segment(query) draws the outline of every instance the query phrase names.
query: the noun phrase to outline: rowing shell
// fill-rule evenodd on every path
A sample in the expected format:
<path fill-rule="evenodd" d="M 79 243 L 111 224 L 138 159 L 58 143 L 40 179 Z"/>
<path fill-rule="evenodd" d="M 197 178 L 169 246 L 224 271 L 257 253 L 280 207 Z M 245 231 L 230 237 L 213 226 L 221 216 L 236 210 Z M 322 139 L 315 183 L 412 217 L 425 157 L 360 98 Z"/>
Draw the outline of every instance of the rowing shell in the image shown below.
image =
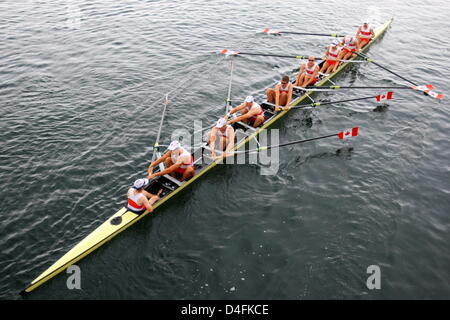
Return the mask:
<path fill-rule="evenodd" d="M 149 214 L 148 211 L 140 215 L 136 215 L 125 208 L 122 208 L 69 251 L 29 284 L 21 293 L 29 293 L 66 269 L 66 268 L 80 260 L 105 243 Z M 181 182 L 167 175 L 158 177 L 150 182 L 146 190 L 155 194 L 162 188 L 161 198 L 153 207 L 155 212 L 158 208 L 185 188 L 199 179 L 207 172 L 220 163 L 220 160 L 212 161 L 208 164 L 201 160 L 208 159 L 210 154 L 207 145 L 205 144 L 194 151 L 194 162 L 196 174 L 193 178 L 185 182 Z M 236 129 L 236 141 L 235 150 L 239 149 L 251 140 L 257 137 L 261 130 L 266 129 L 274 123 L 285 116 L 289 110 L 285 110 L 278 113 L 274 112 L 274 106 L 266 103 L 261 103 L 266 120 L 260 128 L 253 128 L 248 126 L 244 123 L 239 122 L 233 125 Z M 367 51 L 370 46 L 387 30 L 392 22 L 392 19 L 375 29 L 375 37 L 369 44 L 364 47 L 362 51 Z M 325 85 L 351 63 L 343 63 L 337 70 L 326 78 L 319 79 L 315 87 L 320 87 Z M 308 93 L 301 95 L 294 93 L 293 100 L 290 106 L 294 106 L 307 101 L 313 93 Z"/>

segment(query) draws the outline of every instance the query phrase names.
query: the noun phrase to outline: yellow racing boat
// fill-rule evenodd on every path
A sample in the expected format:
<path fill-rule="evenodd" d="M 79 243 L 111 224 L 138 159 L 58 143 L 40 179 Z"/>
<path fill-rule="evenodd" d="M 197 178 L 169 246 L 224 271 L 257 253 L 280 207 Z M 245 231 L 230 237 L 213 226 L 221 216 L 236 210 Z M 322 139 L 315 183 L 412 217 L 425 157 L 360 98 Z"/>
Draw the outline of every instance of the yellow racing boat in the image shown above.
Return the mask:
<path fill-rule="evenodd" d="M 140 215 L 134 213 L 129 211 L 126 208 L 122 208 L 113 215 L 97 228 L 93 231 L 29 284 L 21 293 L 29 293 L 57 275 L 73 264 L 77 262 L 140 220 L 149 215 L 148 211 Z M 162 188 L 161 198 L 154 206 L 153 214 L 157 213 L 157 209 L 191 184 L 199 180 L 207 172 L 216 166 L 221 161 L 213 161 L 206 165 L 202 160 L 206 157 L 208 157 L 209 151 L 206 144 L 196 149 L 193 154 L 196 174 L 193 178 L 185 182 L 181 182 L 167 175 L 158 177 L 150 182 L 146 190 L 155 194 Z M 261 131 L 268 128 L 278 120 L 284 117 L 290 110 L 285 110 L 275 113 L 273 105 L 263 102 L 259 104 L 263 107 L 266 120 L 259 128 L 254 128 L 239 122 L 235 124 L 235 129 L 240 129 L 236 135 L 236 141 L 235 150 L 242 147 L 252 139 L 256 138 Z M 330 83 L 335 84 L 332 80 L 343 70 L 348 67 L 351 63 L 345 62 L 333 73 L 325 77 L 320 78 L 316 83 L 315 87 L 320 87 Z M 375 35 L 372 41 L 363 48 L 362 52 L 366 52 L 375 41 L 383 35 L 392 23 L 392 19 L 374 29 Z M 294 95 L 291 106 L 295 106 L 303 103 L 308 102 L 313 92 L 305 93 L 297 91 Z M 355 57 L 350 60 L 358 58 Z"/>

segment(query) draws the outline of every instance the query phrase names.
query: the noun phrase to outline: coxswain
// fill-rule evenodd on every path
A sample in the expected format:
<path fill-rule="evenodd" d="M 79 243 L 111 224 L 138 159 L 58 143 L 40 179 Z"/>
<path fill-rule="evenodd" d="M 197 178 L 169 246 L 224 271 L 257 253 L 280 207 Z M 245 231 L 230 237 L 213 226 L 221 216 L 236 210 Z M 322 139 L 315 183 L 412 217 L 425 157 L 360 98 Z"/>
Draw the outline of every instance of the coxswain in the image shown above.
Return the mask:
<path fill-rule="evenodd" d="M 294 85 L 299 87 L 303 87 L 303 88 L 309 85 L 313 85 L 317 80 L 317 76 L 319 72 L 319 67 L 315 60 L 314 56 L 311 56 L 308 58 L 308 62 L 302 64 L 299 71 L 296 81 Z"/>
<path fill-rule="evenodd" d="M 139 179 L 135 181 L 132 187 L 130 187 L 127 193 L 128 197 L 127 209 L 132 212 L 138 214 L 142 214 L 147 210 L 151 213 L 153 210 L 153 204 L 161 198 L 159 196 L 163 190 L 160 190 L 157 195 L 152 194 L 146 191 L 144 187 L 147 187 L 149 183 L 148 179 L 142 178 L 144 179 Z"/>
<path fill-rule="evenodd" d="M 356 39 L 355 37 L 350 35 L 346 35 L 343 39 L 340 45 L 341 45 L 342 48 L 338 57 L 338 60 L 347 60 L 351 58 L 351 57 L 355 55 L 353 52 L 357 51 Z"/>
<path fill-rule="evenodd" d="M 356 39 L 357 49 L 360 50 L 368 43 L 370 42 L 370 41 L 375 35 L 373 28 L 366 22 L 363 25 L 359 27 L 357 32 L 356 35 Z"/>
<path fill-rule="evenodd" d="M 330 73 L 335 71 L 339 65 L 338 57 L 341 49 L 339 47 L 339 43 L 336 39 L 331 45 L 327 47 L 326 52 L 326 59 L 321 69 L 320 68 L 320 73 L 330 74 Z"/>
<path fill-rule="evenodd" d="M 212 129 L 208 134 L 208 141 L 211 153 L 211 158 L 215 160 L 216 159 L 232 155 L 232 149 L 234 148 L 235 138 L 235 132 L 232 126 L 227 124 L 227 120 L 224 118 L 220 118 Z M 219 139 L 219 144 L 218 149 L 223 153 L 219 156 L 216 155 L 216 142 L 218 137 Z"/>
<path fill-rule="evenodd" d="M 264 110 L 259 104 L 255 102 L 253 96 L 247 96 L 244 102 L 231 110 L 228 115 L 229 116 L 239 111 L 241 115 L 235 118 L 228 121 L 228 124 L 232 124 L 241 121 L 254 127 L 258 127 L 265 121 Z"/>
<path fill-rule="evenodd" d="M 286 74 L 277 85 L 276 83 L 275 89 L 271 88 L 267 89 L 267 101 L 270 103 L 275 103 L 275 110 L 277 113 L 280 109 L 280 106 L 288 107 L 292 100 L 293 86 L 291 82 L 290 84 L 289 78 Z"/>
<path fill-rule="evenodd" d="M 194 176 L 195 175 L 194 164 L 194 158 L 191 153 L 182 147 L 179 141 L 172 141 L 169 146 L 167 152 L 163 156 L 151 163 L 148 169 L 148 179 L 152 179 L 158 176 L 162 176 L 168 174 L 180 181 L 184 181 Z M 153 169 L 163 161 L 164 161 L 166 169 L 159 172 L 153 173 Z"/>

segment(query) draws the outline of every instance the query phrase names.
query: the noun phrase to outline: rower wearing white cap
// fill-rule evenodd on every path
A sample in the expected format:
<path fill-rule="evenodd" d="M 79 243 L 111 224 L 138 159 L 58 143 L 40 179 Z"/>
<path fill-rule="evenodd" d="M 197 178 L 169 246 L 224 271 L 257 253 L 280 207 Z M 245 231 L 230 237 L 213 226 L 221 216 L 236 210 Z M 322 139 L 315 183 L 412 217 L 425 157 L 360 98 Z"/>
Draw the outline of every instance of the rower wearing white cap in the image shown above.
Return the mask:
<path fill-rule="evenodd" d="M 142 178 L 144 179 L 139 179 L 134 182 L 133 187 L 130 187 L 127 194 L 128 198 L 127 209 L 132 212 L 138 214 L 142 214 L 147 210 L 152 213 L 153 210 L 152 205 L 161 198 L 158 196 L 161 194 L 162 190 L 159 191 L 157 195 L 152 194 L 146 191 L 145 188 L 149 183 L 148 179 Z"/>
<path fill-rule="evenodd" d="M 339 61 L 337 60 L 340 52 L 339 43 L 336 39 L 331 45 L 327 47 L 326 52 L 326 59 L 321 69 L 320 70 L 321 73 L 330 74 L 330 73 L 335 71 L 339 65 Z"/>
<path fill-rule="evenodd" d="M 235 132 L 233 127 L 231 125 L 227 125 L 227 120 L 224 118 L 220 118 L 217 122 L 213 129 L 208 133 L 209 143 L 211 154 L 211 158 L 215 159 L 232 155 L 231 151 L 234 147 Z M 217 137 L 219 137 L 219 146 L 218 148 L 222 151 L 224 151 L 221 156 L 216 156 L 215 148 Z"/>
<path fill-rule="evenodd" d="M 160 158 L 151 163 L 148 169 L 148 179 L 152 179 L 155 177 L 164 175 L 169 174 L 173 177 L 179 179 L 177 180 L 184 181 L 192 177 L 195 175 L 194 164 L 193 166 L 194 159 L 190 152 L 182 147 L 179 141 L 172 141 L 168 148 L 168 151 Z M 165 162 L 166 169 L 156 173 L 153 173 L 153 169 L 163 161 Z"/>
<path fill-rule="evenodd" d="M 360 25 L 356 34 L 356 39 L 357 49 L 359 50 L 363 48 L 366 44 L 370 42 L 370 41 L 375 35 L 373 28 L 366 22 L 365 21 L 361 27 Z"/>
<path fill-rule="evenodd" d="M 240 111 L 241 115 L 227 122 L 230 124 L 240 121 L 245 122 L 243 123 L 248 123 L 254 127 L 260 126 L 265 120 L 264 111 L 260 105 L 255 102 L 253 96 L 247 96 L 244 102 L 240 105 L 232 109 L 229 113 L 229 115 Z"/>

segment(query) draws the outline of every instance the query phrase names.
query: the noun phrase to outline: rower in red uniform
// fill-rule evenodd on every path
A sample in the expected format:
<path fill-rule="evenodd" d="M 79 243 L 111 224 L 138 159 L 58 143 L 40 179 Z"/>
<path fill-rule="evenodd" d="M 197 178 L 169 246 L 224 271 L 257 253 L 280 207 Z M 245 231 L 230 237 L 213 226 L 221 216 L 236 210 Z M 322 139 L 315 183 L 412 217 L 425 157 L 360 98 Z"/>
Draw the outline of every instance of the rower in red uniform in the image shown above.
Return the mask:
<path fill-rule="evenodd" d="M 294 86 L 305 87 L 309 85 L 313 85 L 317 80 L 317 76 L 319 72 L 319 67 L 317 63 L 315 63 L 315 59 L 314 56 L 310 56 L 307 63 L 302 64 L 301 66 L 295 83 Z"/>
<path fill-rule="evenodd" d="M 359 27 L 357 32 L 356 35 L 357 49 L 360 50 L 368 43 L 369 43 L 372 38 L 376 36 L 375 35 L 373 28 L 372 29 L 366 21 L 363 25 Z"/>
<path fill-rule="evenodd" d="M 322 73 L 328 74 L 335 71 L 339 65 L 339 61 L 337 60 L 341 49 L 340 49 L 338 45 L 339 43 L 336 39 L 331 45 L 327 47 L 326 54 L 326 59 L 320 71 Z"/>
<path fill-rule="evenodd" d="M 152 205 L 161 198 L 159 196 L 163 190 L 160 190 L 157 195 L 152 194 L 146 191 L 145 188 L 149 183 L 149 179 L 139 179 L 134 182 L 133 187 L 129 188 L 128 193 L 127 192 L 128 198 L 127 209 L 132 212 L 138 214 L 142 214 L 147 210 L 152 213 L 153 209 Z"/>
<path fill-rule="evenodd" d="M 227 124 L 227 120 L 224 118 L 219 118 L 216 124 L 208 134 L 208 141 L 211 153 L 211 158 L 214 160 L 227 157 L 232 155 L 232 149 L 234 148 L 235 132 L 232 126 Z M 218 157 L 216 154 L 216 143 L 217 139 L 219 144 L 218 148 L 222 153 Z"/>
<path fill-rule="evenodd" d="M 265 120 L 264 111 L 262 107 L 254 101 L 253 96 L 247 96 L 244 102 L 240 105 L 234 108 L 229 112 L 228 116 L 239 111 L 240 111 L 241 115 L 227 122 L 230 124 L 240 121 L 252 125 L 253 127 L 257 127 L 261 125 Z"/>
<path fill-rule="evenodd" d="M 355 55 L 353 52 L 356 51 L 357 47 L 356 42 L 356 38 L 350 35 L 346 35 L 343 39 L 340 45 L 341 45 L 342 48 L 338 57 L 338 60 L 347 60 L 351 58 L 351 57 Z"/>
<path fill-rule="evenodd" d="M 162 157 L 151 163 L 148 169 L 148 179 L 152 179 L 158 176 L 169 174 L 180 181 L 184 181 L 194 176 L 195 175 L 194 164 L 194 158 L 191 153 L 182 147 L 179 141 L 172 141 L 168 148 L 168 150 Z M 154 167 L 158 165 L 164 161 L 165 163 L 166 169 L 156 173 L 153 172 Z"/>
<path fill-rule="evenodd" d="M 276 113 L 280 110 L 280 106 L 287 106 L 292 102 L 293 85 L 291 84 L 287 75 L 285 75 L 277 85 L 276 83 L 275 89 L 271 88 L 267 89 L 267 101 L 270 103 L 275 103 L 276 107 L 275 108 Z"/>

